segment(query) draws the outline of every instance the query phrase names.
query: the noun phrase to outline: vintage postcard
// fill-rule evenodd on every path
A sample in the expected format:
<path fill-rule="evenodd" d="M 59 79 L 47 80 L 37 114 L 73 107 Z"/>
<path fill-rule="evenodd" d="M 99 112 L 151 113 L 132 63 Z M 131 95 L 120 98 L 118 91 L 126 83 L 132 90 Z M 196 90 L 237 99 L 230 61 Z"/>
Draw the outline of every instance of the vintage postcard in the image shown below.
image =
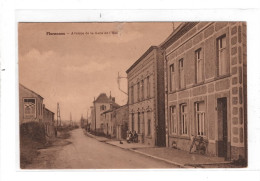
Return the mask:
<path fill-rule="evenodd" d="M 247 99 L 247 23 L 242 21 L 216 22 L 110 22 L 52 23 L 22 22 L 18 23 L 19 100 L 20 169 L 115 169 L 212 168 L 244 168 L 248 166 Z"/>

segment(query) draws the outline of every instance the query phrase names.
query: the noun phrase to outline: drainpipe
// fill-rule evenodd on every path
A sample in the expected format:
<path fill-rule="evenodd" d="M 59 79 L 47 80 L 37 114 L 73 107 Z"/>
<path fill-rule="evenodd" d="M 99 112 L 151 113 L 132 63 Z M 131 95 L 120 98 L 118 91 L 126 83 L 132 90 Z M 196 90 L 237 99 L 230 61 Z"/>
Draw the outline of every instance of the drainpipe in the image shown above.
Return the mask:
<path fill-rule="evenodd" d="M 165 60 L 164 67 L 165 73 L 164 71 L 165 75 L 165 90 L 164 90 L 166 95 L 165 96 L 165 132 L 166 136 L 165 134 L 166 138 L 166 147 L 169 147 L 169 135 L 168 120 L 168 60 L 166 56 L 166 51 L 164 48 L 163 53 L 163 55 Z"/>

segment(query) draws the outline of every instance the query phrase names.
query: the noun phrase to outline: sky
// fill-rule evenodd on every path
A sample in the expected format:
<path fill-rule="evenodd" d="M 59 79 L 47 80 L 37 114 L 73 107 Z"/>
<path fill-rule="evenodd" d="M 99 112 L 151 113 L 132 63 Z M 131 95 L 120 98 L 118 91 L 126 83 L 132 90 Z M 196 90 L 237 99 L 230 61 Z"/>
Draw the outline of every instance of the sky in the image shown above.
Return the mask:
<path fill-rule="evenodd" d="M 18 61 L 19 67 L 19 82 L 28 88 L 34 91 L 44 97 L 44 103 L 46 107 L 55 113 L 56 120 L 57 104 L 59 101 L 61 118 L 63 120 L 69 120 L 71 112 L 73 121 L 79 121 L 82 114 L 86 118 L 88 113 L 90 116 L 90 107 L 93 103 L 94 97 L 97 98 L 100 93 L 105 93 L 109 96 L 111 90 L 111 94 L 119 105 L 123 105 L 127 103 L 127 95 L 121 92 L 118 88 L 117 79 L 118 71 L 121 77 L 126 77 L 126 71 L 151 45 L 158 45 L 164 41 L 170 34 L 173 30 L 173 23 L 169 22 L 151 23 L 19 23 L 18 36 L 18 45 L 19 57 Z M 127 79 L 123 78 L 119 80 L 121 89 L 127 92 Z M 48 35 L 47 32 L 54 33 L 65 33 L 65 35 Z M 179 23 L 175 23 L 175 29 Z"/>

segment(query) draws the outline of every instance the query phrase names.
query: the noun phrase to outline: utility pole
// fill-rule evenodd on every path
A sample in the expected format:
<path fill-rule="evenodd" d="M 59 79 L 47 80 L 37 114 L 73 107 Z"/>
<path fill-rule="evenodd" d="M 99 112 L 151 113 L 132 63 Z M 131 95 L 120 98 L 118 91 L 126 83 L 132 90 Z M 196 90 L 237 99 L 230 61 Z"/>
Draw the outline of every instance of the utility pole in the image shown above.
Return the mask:
<path fill-rule="evenodd" d="M 72 115 L 70 111 L 70 124 L 72 127 Z"/>
<path fill-rule="evenodd" d="M 127 79 L 127 77 L 123 77 L 119 75 L 119 71 L 118 74 L 117 81 L 119 90 L 125 94 L 128 95 L 128 93 L 127 93 L 120 88 L 120 79 L 125 78 Z"/>
<path fill-rule="evenodd" d="M 59 103 L 57 103 L 57 127 L 60 126 L 61 126 L 61 122 L 60 111 Z"/>

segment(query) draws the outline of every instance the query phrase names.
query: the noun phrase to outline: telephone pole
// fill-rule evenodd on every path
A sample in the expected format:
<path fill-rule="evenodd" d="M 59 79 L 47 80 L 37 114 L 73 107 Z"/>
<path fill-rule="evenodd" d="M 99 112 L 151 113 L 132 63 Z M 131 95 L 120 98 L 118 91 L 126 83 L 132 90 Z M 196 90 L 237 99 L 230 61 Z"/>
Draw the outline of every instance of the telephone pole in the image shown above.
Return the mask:
<path fill-rule="evenodd" d="M 59 103 L 57 103 L 57 127 L 60 126 L 61 126 L 61 121 L 60 112 Z"/>
<path fill-rule="evenodd" d="M 72 115 L 70 111 L 70 124 L 72 127 Z"/>

